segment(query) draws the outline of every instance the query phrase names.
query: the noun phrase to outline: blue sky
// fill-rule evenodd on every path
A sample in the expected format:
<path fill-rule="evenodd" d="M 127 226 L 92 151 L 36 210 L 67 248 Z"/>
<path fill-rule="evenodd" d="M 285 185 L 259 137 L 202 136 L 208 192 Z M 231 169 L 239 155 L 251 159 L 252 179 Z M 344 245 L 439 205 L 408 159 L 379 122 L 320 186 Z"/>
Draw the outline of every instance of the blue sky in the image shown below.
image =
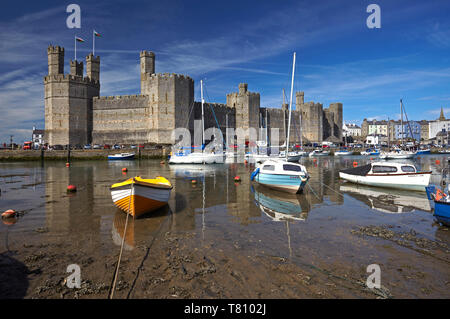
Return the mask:
<path fill-rule="evenodd" d="M 226 103 L 226 93 L 237 91 L 239 82 L 247 82 L 250 91 L 261 93 L 261 106 L 280 107 L 283 87 L 289 95 L 293 51 L 297 52 L 295 91 L 305 91 L 305 100 L 323 103 L 325 108 L 334 101 L 344 103 L 344 121 L 360 123 L 363 118 L 392 119 L 399 118 L 399 98 L 403 99 L 410 120 L 437 119 L 441 106 L 450 118 L 450 1 L 379 0 L 315 1 L 192 1 L 74 1 L 65 3 L 61 1 L 25 1 L 5 2 L 0 13 L 0 142 L 9 141 L 10 133 L 18 143 L 30 139 L 32 125 L 44 128 L 43 78 L 47 72 L 46 48 L 50 44 L 65 46 L 66 52 L 65 73 L 69 71 L 68 61 L 73 58 L 74 34 L 87 40 L 78 46 L 78 57 L 84 57 L 92 50 L 92 28 L 101 33 L 103 37 L 96 40 L 96 54 L 101 55 L 101 95 L 139 94 L 139 51 L 146 49 L 156 53 L 156 71 L 186 74 L 195 79 L 195 96 L 199 100 L 199 80 L 204 79 L 208 102 Z M 81 29 L 67 29 L 66 24 L 66 8 L 71 2 L 81 6 Z M 366 7 L 373 2 L 381 7 L 381 29 L 368 29 Z"/>

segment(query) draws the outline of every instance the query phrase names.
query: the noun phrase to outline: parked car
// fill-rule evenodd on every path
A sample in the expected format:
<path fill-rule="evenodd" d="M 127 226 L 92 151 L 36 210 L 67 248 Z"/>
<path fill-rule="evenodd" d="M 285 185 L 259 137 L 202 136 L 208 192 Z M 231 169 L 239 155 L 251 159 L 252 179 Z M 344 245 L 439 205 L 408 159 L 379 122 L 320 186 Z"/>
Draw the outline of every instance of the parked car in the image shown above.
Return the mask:
<path fill-rule="evenodd" d="M 120 149 L 120 146 L 118 144 L 114 144 L 113 149 Z"/>
<path fill-rule="evenodd" d="M 105 144 L 103 148 L 105 149 L 109 149 L 112 147 L 110 145 L 106 144 Z"/>
<path fill-rule="evenodd" d="M 85 146 L 84 144 L 84 149 L 92 149 L 92 148 L 91 144 L 86 144 Z"/>
<path fill-rule="evenodd" d="M 54 150 L 64 150 L 64 147 L 61 145 L 53 145 L 52 148 Z"/>
<path fill-rule="evenodd" d="M 93 149 L 101 149 L 102 148 L 99 144 L 95 144 L 93 147 Z"/>
<path fill-rule="evenodd" d="M 135 145 L 131 145 L 130 147 L 131 149 L 135 149 L 138 147 Z"/>

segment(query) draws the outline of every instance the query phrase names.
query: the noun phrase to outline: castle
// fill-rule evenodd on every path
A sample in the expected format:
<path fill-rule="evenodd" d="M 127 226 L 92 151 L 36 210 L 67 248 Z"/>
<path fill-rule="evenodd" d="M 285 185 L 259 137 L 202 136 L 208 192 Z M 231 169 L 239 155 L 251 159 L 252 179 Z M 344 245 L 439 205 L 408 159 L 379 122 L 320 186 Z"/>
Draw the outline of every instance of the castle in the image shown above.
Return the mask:
<path fill-rule="evenodd" d="M 97 144 L 174 144 L 172 132 L 175 128 L 184 127 L 189 129 L 193 137 L 194 121 L 201 119 L 201 102 L 194 101 L 194 80 L 188 76 L 170 73 L 155 73 L 155 56 L 153 52 L 144 51 L 140 52 L 140 95 L 100 96 L 100 57 L 89 54 L 86 58 L 86 75 L 84 75 L 83 62 L 70 61 L 70 74 L 64 74 L 64 48 L 50 45 L 47 50 L 48 56 L 48 75 L 44 76 L 45 98 L 45 140 L 50 145 L 82 145 L 90 143 Z M 226 104 L 208 103 L 204 104 L 205 128 L 219 126 L 225 137 L 226 127 L 249 129 L 263 127 L 279 129 L 280 144 L 285 142 L 284 133 L 288 119 L 288 107 L 285 103 L 281 108 L 260 108 L 260 93 L 248 92 L 248 84 L 240 83 L 238 92 L 227 94 Z M 326 110 L 321 103 L 304 102 L 304 92 L 297 92 L 295 108 L 292 112 L 290 142 L 300 141 L 300 124 L 301 120 L 303 142 L 319 143 L 326 141 L 342 143 L 343 103 L 332 103 Z M 266 139 L 260 135 L 257 139 Z"/>

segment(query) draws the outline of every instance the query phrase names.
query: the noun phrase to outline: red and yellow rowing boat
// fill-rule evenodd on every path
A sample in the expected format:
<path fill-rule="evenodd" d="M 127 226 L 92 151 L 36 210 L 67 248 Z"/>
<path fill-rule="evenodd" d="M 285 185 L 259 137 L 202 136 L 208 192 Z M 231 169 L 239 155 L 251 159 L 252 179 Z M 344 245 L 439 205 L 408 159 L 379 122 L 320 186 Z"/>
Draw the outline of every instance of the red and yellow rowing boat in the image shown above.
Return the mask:
<path fill-rule="evenodd" d="M 112 199 L 115 205 L 122 210 L 129 213 L 134 217 L 137 217 L 144 214 L 158 209 L 166 205 L 170 197 L 170 194 L 173 187 L 170 182 L 166 178 L 159 176 L 153 179 L 145 179 L 138 176 L 119 183 L 113 184 L 111 187 L 111 191 Z"/>

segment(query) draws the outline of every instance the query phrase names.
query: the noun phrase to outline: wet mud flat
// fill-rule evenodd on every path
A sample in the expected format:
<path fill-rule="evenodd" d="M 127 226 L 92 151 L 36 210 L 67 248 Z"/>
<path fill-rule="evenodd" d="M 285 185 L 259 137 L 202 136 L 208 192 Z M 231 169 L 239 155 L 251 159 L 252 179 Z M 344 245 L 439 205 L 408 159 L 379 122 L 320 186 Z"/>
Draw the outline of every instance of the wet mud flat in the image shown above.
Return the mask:
<path fill-rule="evenodd" d="M 137 245 L 133 250 L 124 252 L 121 263 L 114 298 L 411 298 L 447 298 L 450 285 L 449 277 L 438 285 L 432 274 L 424 270 L 424 265 L 447 273 L 449 248 L 445 243 L 427 240 L 413 234 L 397 231 L 391 227 L 369 226 L 357 227 L 349 234 L 362 241 L 362 245 L 378 246 L 380 250 L 394 251 L 396 258 L 383 265 L 382 284 L 381 289 L 369 289 L 366 285 L 367 271 L 349 258 L 331 260 L 323 256 L 298 252 L 289 257 L 260 249 L 248 250 L 252 244 L 247 238 L 237 238 L 227 245 L 219 244 L 215 241 L 207 241 L 199 245 L 199 233 L 171 232 L 166 225 L 162 225 L 155 237 Z M 9 251 L 0 253 L 0 279 L 2 283 L 0 298 L 108 298 L 118 253 L 98 255 L 102 248 L 88 240 L 83 244 L 72 244 L 68 241 L 54 242 L 45 239 L 45 232 L 39 230 L 33 243 L 14 243 Z M 71 289 L 66 286 L 66 266 L 75 262 L 80 265 L 82 283 L 79 289 Z"/>

